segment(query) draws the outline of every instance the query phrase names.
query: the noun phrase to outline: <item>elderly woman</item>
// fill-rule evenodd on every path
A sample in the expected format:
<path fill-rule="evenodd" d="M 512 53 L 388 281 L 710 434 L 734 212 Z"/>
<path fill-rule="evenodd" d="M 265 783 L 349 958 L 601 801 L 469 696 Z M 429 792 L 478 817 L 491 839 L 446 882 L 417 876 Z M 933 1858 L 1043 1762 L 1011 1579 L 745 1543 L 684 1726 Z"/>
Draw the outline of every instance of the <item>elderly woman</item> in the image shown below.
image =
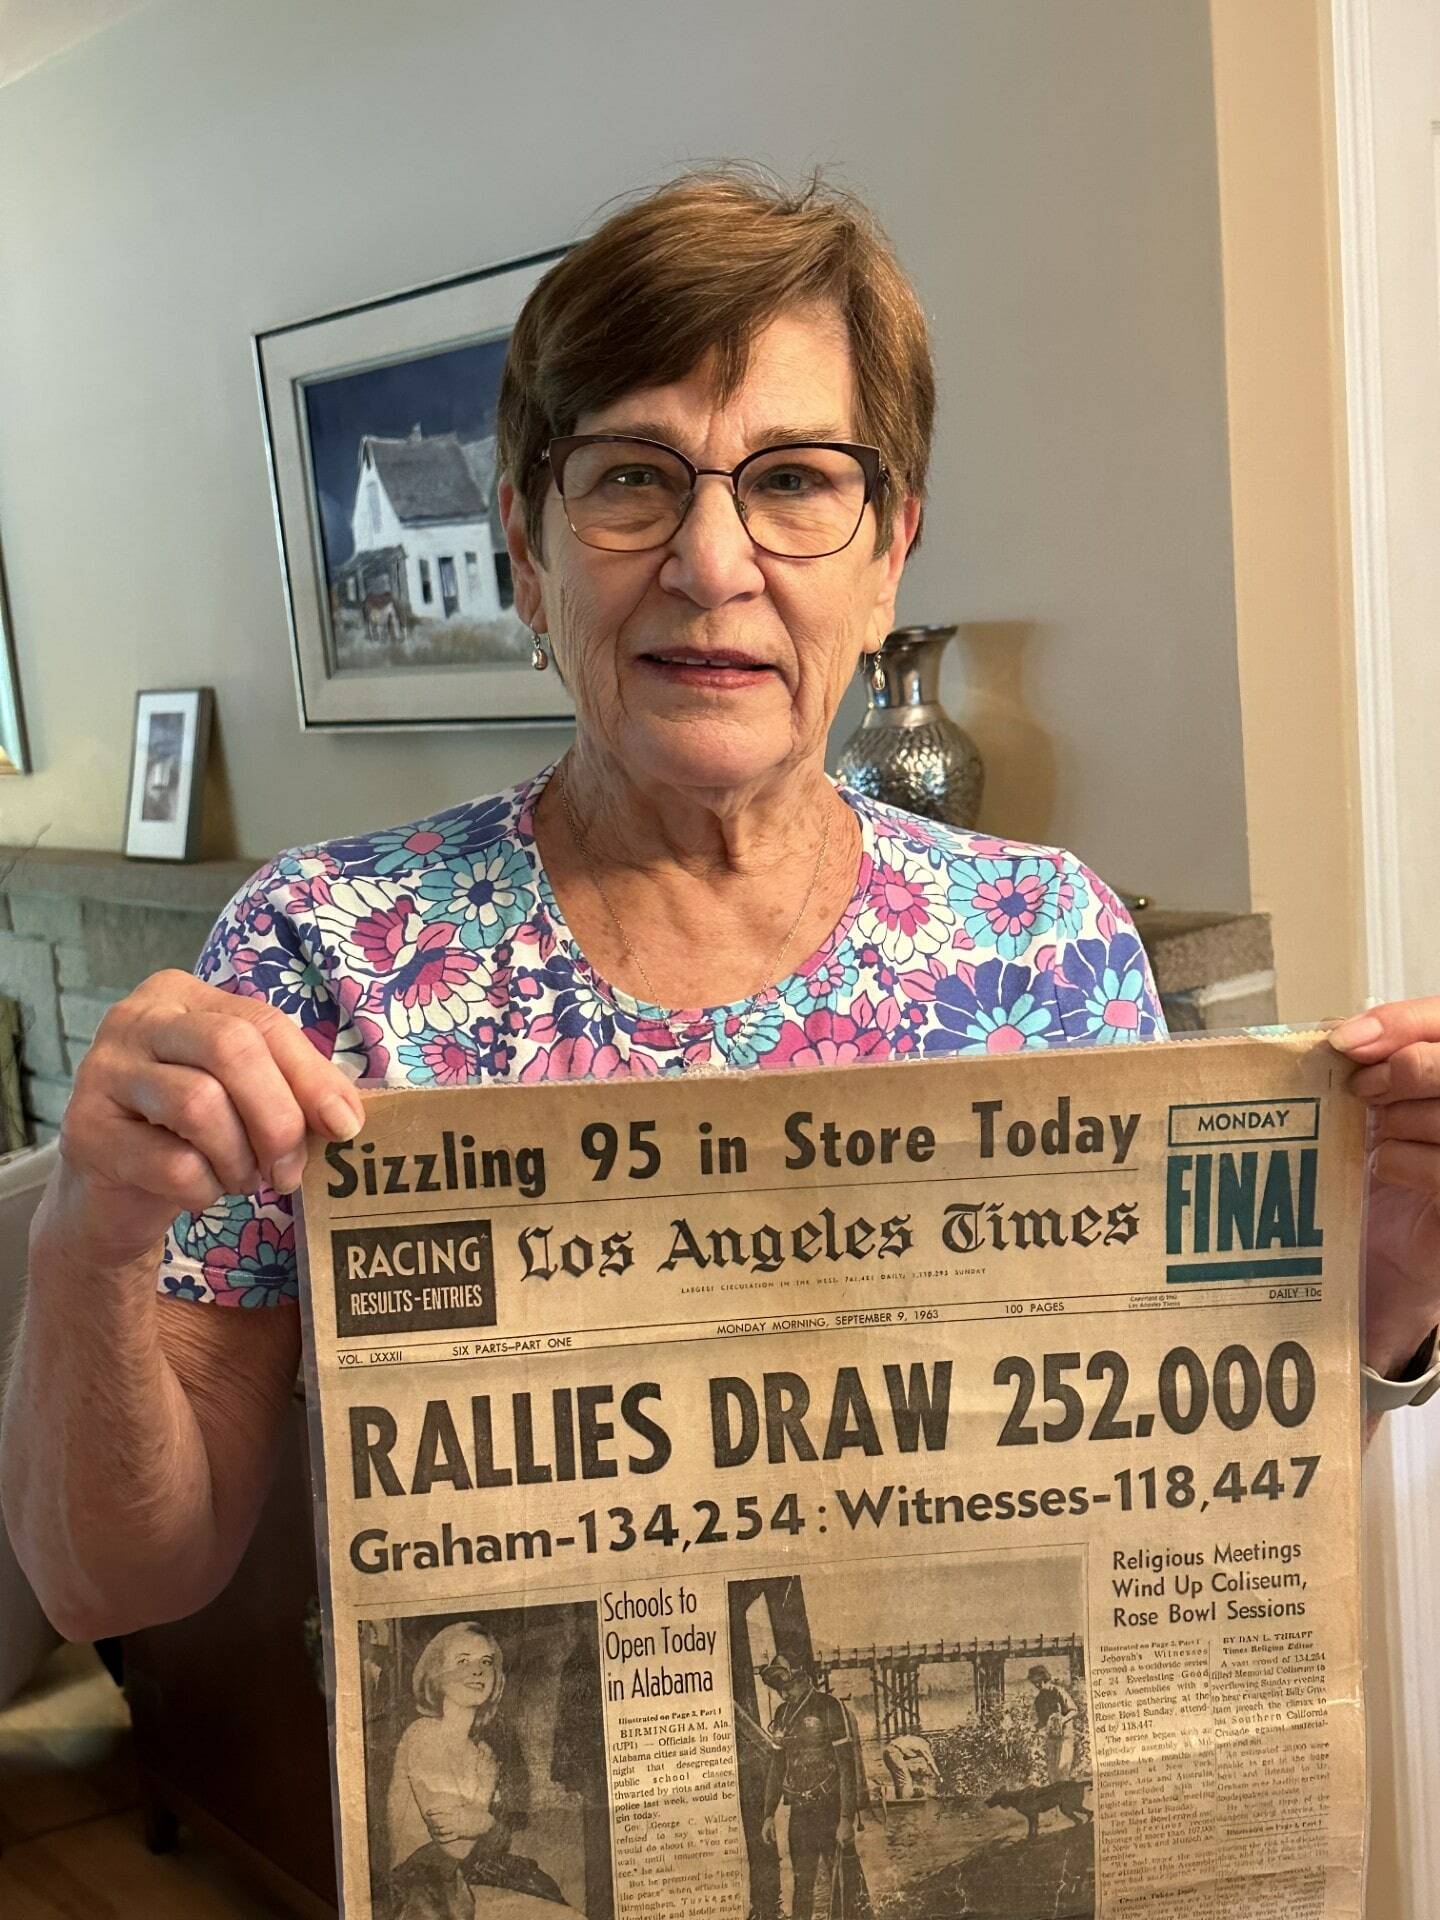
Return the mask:
<path fill-rule="evenodd" d="M 1141 949 L 1117 899 L 1069 854 L 943 829 L 839 790 L 823 772 L 825 739 L 849 675 L 881 648 L 925 495 L 934 381 L 916 296 L 862 208 L 815 188 L 794 197 L 724 174 L 682 180 L 619 213 L 554 267 L 532 295 L 515 331 L 500 404 L 500 493 L 519 612 L 535 633 L 535 666 L 563 674 L 577 705 L 576 741 L 560 761 L 514 788 L 409 825 L 281 855 L 239 894 L 189 976 L 156 975 L 108 1014 L 80 1070 L 63 1132 L 63 1165 L 35 1228 L 32 1301 L 11 1395 L 3 1492 L 16 1546 L 56 1624 L 77 1638 L 128 1628 L 198 1607 L 229 1577 L 262 1498 L 299 1341 L 291 1196 L 301 1177 L 306 1131 L 346 1139 L 361 1125 L 357 1078 L 407 1084 L 647 1074 L 1146 1040 L 1163 1030 Z M 1404 1372 L 1440 1311 L 1440 1001 L 1380 1008 L 1336 1033 L 1379 1120 L 1367 1352 L 1378 1368 Z"/>

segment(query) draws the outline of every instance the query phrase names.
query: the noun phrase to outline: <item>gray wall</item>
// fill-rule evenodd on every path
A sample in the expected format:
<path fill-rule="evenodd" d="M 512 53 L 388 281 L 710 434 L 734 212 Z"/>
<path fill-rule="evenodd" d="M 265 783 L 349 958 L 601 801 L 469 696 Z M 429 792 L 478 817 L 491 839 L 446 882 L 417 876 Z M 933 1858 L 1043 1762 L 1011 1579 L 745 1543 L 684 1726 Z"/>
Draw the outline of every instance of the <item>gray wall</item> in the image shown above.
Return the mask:
<path fill-rule="evenodd" d="M 0 841 L 118 845 L 134 689 L 208 682 L 217 689 L 221 758 L 210 851 L 264 855 L 282 844 L 400 819 L 510 781 L 554 751 L 554 733 L 333 738 L 299 734 L 248 345 L 255 330 L 571 238 L 606 198 L 692 161 L 744 154 L 793 172 L 821 160 L 868 197 L 892 233 L 933 318 L 943 406 L 927 537 L 902 590 L 902 619 L 965 621 L 946 692 L 991 755 L 990 828 L 1070 844 L 1112 879 L 1184 906 L 1245 906 L 1248 886 L 1229 527 L 1214 127 L 1205 0 L 889 0 L 605 0 L 413 0 L 164 0 L 0 93 L 0 520 L 36 775 L 0 785 Z"/>

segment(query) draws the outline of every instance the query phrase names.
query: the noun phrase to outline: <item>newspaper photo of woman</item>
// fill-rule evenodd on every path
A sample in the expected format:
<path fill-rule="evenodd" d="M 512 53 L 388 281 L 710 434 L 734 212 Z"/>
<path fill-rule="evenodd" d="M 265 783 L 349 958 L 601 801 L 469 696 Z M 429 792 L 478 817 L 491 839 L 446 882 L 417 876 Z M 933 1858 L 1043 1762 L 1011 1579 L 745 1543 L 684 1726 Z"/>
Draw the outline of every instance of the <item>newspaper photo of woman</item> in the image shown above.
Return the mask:
<path fill-rule="evenodd" d="M 378 1710 L 366 1740 L 370 1781 L 372 1882 L 376 1920 L 610 1920 L 612 1912 L 592 1606 L 562 1606 L 446 1620 L 361 1623 L 367 1688 Z M 548 1762 L 549 1780 L 541 1787 L 540 1764 Z"/>
<path fill-rule="evenodd" d="M 399 1896 L 399 1920 L 450 1920 L 457 1886 L 504 1888 L 565 1907 L 558 1885 L 531 1859 L 510 1852 L 517 1817 L 527 1811 L 528 1792 L 524 1764 L 512 1731 L 501 1716 L 506 1677 L 499 1643 L 476 1624 L 465 1622 L 445 1628 L 429 1643 L 415 1667 L 413 1684 L 418 1714 L 400 1738 L 388 1798 L 388 1828 L 393 1884 Z"/>

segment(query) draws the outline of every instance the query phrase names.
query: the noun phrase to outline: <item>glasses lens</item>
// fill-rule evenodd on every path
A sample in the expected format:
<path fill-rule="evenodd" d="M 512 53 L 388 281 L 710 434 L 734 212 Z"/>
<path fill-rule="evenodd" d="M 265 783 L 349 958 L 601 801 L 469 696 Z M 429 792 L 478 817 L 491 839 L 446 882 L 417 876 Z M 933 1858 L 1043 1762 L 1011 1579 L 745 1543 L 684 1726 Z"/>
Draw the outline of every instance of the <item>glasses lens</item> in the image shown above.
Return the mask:
<path fill-rule="evenodd" d="M 853 538 L 864 510 L 866 489 L 864 469 L 853 455 L 824 445 L 780 448 L 748 464 L 740 478 L 740 502 L 746 525 L 756 543 L 776 555 L 791 557 L 819 557 L 844 547 Z"/>
<path fill-rule="evenodd" d="M 562 478 L 564 503 L 572 529 L 584 543 L 603 549 L 634 552 L 666 543 L 678 527 L 691 491 L 689 470 L 673 455 L 653 445 L 617 439 L 573 448 L 565 461 Z"/>

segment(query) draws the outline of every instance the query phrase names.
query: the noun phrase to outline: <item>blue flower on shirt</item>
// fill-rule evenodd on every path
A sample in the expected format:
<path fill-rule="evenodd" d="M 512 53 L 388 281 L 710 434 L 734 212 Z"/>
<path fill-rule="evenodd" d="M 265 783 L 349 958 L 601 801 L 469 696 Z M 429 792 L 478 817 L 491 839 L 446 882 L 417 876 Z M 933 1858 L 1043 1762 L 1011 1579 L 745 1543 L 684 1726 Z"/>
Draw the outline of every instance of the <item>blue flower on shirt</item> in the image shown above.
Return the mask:
<path fill-rule="evenodd" d="M 1024 966 L 992 960 L 937 982 L 934 1003 L 940 1024 L 926 1035 L 924 1046 L 926 1054 L 971 1053 L 1005 1053 L 1045 1047 L 1064 1036 L 1057 1019 L 1050 976 Z"/>
<path fill-rule="evenodd" d="M 193 1303 L 209 1303 L 213 1298 L 213 1291 L 203 1279 L 183 1274 L 169 1265 L 172 1256 L 167 1248 L 164 1262 L 159 1275 L 158 1291 L 166 1297 Z"/>
<path fill-rule="evenodd" d="M 1065 946 L 1055 983 L 1059 1007 L 1067 1035 L 1095 1045 L 1121 1045 L 1155 1037 L 1156 1024 L 1143 950 L 1133 932 L 1117 931 L 1108 941 L 1098 938 L 1082 939 Z"/>
<path fill-rule="evenodd" d="M 279 942 L 273 942 L 236 959 L 237 976 L 247 994 L 264 999 L 288 1013 L 304 1019 L 321 1003 L 325 1011 L 331 1011 L 327 984 L 318 966 L 297 947 L 293 948 Z"/>

